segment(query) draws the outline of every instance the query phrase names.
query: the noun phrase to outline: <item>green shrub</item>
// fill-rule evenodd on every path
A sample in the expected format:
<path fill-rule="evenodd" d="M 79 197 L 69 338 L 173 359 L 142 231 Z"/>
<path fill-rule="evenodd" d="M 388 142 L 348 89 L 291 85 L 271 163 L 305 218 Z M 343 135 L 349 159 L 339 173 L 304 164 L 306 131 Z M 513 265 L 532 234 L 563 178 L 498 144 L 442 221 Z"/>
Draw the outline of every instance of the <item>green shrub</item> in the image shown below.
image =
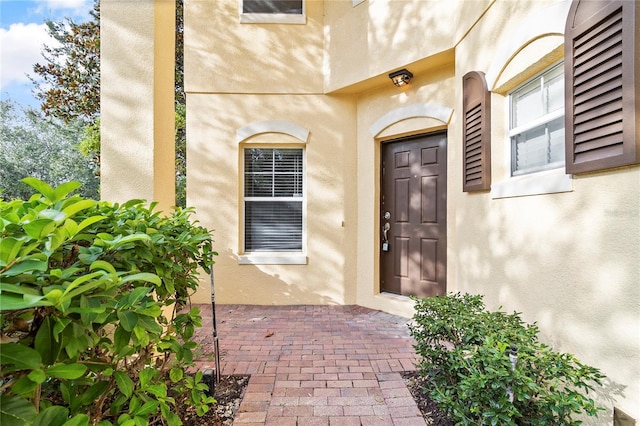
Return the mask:
<path fill-rule="evenodd" d="M 192 339 L 196 328 L 202 324 L 197 308 L 186 310 L 190 296 L 197 288 L 199 267 L 208 272 L 213 263 L 212 239 L 208 230 L 190 222 L 191 209 L 179 209 L 164 215 L 137 199 L 120 205 L 95 201 L 71 194 L 81 184 L 67 183 L 54 189 L 37 179 L 27 178 L 25 182 L 39 191 L 28 200 L 0 201 L 0 422 L 5 426 L 28 424 L 43 425 L 107 425 L 182 424 L 172 408 L 178 403 L 194 405 L 199 414 L 206 412 L 214 399 L 205 395 L 201 373 L 190 377 L 185 370 L 193 364 L 193 350 L 198 346 Z"/>
<path fill-rule="evenodd" d="M 486 311 L 481 295 L 451 294 L 432 298 L 415 299 L 415 314 L 409 331 L 416 342 L 415 348 L 420 357 L 419 370 L 429 384 L 424 390 L 458 425 L 576 425 L 581 423 L 574 418 L 583 415 L 595 416 L 601 409 L 586 394 L 605 377 L 597 369 L 583 364 L 570 354 L 556 352 L 538 341 L 539 328 L 534 324 L 525 324 L 516 313 L 492 312 Z M 514 368 L 509 354 L 516 364 Z"/>

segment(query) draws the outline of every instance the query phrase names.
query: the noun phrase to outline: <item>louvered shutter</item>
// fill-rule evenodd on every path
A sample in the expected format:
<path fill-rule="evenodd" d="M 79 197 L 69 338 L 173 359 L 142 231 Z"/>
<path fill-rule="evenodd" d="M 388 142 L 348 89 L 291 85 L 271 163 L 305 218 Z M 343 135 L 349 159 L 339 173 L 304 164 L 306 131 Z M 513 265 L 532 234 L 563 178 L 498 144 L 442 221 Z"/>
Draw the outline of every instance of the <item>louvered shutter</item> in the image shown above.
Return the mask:
<path fill-rule="evenodd" d="M 490 92 L 488 91 L 484 73 L 473 71 L 463 75 L 463 130 L 464 134 L 463 143 L 463 192 L 490 190 L 491 178 L 490 137 L 491 128 L 490 123 Z"/>
<path fill-rule="evenodd" d="M 570 9 L 565 32 L 565 135 L 566 173 L 580 173 L 633 164 L 640 162 L 640 143 L 636 135 L 638 104 L 638 70 L 635 65 L 635 46 L 638 39 L 636 27 L 636 1 L 574 1 Z"/>

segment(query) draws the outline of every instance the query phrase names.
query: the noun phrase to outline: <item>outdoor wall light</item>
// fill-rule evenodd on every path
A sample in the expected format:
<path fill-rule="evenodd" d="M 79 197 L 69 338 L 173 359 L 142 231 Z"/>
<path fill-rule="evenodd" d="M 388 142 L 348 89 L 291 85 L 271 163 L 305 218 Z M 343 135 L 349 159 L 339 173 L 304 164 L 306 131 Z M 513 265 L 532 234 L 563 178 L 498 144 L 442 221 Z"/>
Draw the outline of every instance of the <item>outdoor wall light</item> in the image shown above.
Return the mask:
<path fill-rule="evenodd" d="M 397 71 L 396 71 L 389 74 L 389 77 L 396 86 L 399 87 L 403 86 L 409 83 L 413 75 L 411 72 L 406 69 L 402 69 Z"/>

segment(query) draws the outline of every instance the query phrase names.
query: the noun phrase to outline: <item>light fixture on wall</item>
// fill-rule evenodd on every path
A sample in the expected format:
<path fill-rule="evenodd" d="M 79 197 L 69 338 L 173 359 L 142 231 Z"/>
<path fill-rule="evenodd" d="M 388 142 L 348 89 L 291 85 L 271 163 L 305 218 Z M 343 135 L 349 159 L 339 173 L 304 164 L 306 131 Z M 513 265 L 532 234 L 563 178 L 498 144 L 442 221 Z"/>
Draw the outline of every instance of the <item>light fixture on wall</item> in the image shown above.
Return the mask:
<path fill-rule="evenodd" d="M 399 87 L 403 86 L 409 83 L 413 75 L 411 72 L 406 69 L 402 69 L 397 71 L 396 71 L 389 74 L 389 77 L 396 86 Z"/>

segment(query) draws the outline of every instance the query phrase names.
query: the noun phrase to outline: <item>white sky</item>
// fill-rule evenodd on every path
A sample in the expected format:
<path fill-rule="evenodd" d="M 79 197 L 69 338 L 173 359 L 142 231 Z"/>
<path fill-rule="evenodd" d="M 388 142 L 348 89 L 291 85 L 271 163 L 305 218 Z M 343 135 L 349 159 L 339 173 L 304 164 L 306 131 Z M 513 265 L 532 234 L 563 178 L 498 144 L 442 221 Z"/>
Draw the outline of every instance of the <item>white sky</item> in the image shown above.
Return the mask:
<path fill-rule="evenodd" d="M 76 22 L 82 22 L 89 17 L 88 12 L 92 9 L 93 0 L 0 0 L 0 92 L 3 100 L 8 97 L 24 105 L 35 102 L 30 93 L 33 86 L 26 74 L 34 75 L 32 66 L 37 63 L 44 63 L 41 53 L 43 45 L 53 46 L 54 40 L 48 36 L 44 22 L 47 18 L 58 22 L 69 16 Z"/>

